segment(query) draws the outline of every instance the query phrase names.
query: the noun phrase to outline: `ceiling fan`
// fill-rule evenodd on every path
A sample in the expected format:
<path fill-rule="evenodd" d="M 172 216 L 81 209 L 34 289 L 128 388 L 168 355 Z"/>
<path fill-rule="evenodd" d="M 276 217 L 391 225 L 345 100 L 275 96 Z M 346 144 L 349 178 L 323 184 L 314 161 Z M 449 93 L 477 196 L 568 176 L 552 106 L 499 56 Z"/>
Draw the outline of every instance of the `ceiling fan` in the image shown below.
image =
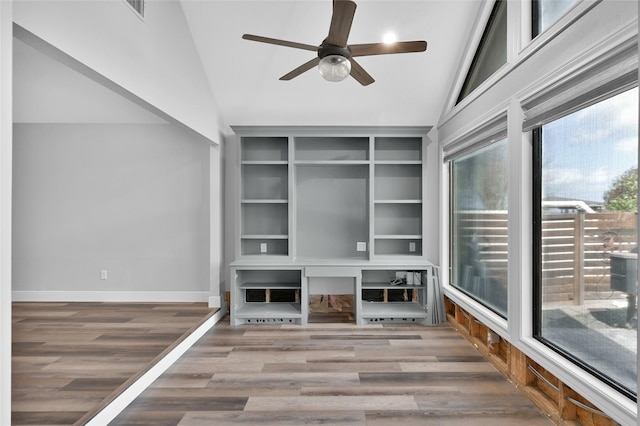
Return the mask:
<path fill-rule="evenodd" d="M 281 77 L 280 80 L 290 80 L 309 70 L 317 65 L 321 74 L 327 81 L 341 81 L 350 75 L 365 87 L 375 81 L 353 57 L 389 54 L 420 52 L 425 51 L 427 47 L 426 41 L 413 41 L 397 42 L 389 44 L 385 43 L 355 44 L 351 45 L 347 43 L 357 4 L 350 0 L 333 0 L 333 10 L 328 37 L 318 46 L 247 34 L 243 34 L 243 39 L 295 48 L 317 52 L 317 57 L 307 62 Z"/>

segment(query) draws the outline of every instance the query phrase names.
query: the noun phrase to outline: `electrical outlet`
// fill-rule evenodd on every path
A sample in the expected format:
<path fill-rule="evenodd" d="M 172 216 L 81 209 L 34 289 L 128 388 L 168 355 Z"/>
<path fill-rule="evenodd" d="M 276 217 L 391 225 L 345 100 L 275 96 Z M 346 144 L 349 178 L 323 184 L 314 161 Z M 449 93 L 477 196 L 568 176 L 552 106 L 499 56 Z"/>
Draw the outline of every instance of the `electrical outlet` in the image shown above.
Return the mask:
<path fill-rule="evenodd" d="M 366 242 L 357 242 L 357 251 L 362 252 L 366 252 Z"/>
<path fill-rule="evenodd" d="M 414 242 L 409 242 L 409 252 L 415 252 L 416 250 L 416 243 Z"/>
<path fill-rule="evenodd" d="M 108 271 L 105 269 L 104 269 L 100 271 L 100 279 L 103 280 L 107 280 L 108 278 Z"/>
<path fill-rule="evenodd" d="M 267 243 L 260 243 L 260 253 L 267 253 L 268 249 L 267 251 Z"/>

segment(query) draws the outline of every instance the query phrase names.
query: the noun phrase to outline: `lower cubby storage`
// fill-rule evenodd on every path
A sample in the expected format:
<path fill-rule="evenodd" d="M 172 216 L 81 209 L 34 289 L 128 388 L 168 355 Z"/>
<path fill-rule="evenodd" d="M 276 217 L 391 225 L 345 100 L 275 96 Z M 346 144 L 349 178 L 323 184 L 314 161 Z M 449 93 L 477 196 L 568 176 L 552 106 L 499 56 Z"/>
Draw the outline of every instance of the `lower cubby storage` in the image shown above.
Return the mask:
<path fill-rule="evenodd" d="M 417 323 L 427 325 L 434 325 L 434 316 L 428 313 L 427 300 L 436 301 L 439 285 L 436 268 L 427 262 L 378 264 L 367 262 L 340 263 L 318 262 L 283 263 L 257 262 L 237 262 L 231 265 L 229 306 L 232 325 L 253 324 L 291 324 L 306 325 L 308 321 L 312 294 L 332 296 L 343 295 L 351 297 L 353 319 L 357 325 L 376 323 Z M 314 312 L 313 320 L 318 321 L 318 314 Z"/>
<path fill-rule="evenodd" d="M 306 323 L 307 312 L 306 295 L 306 286 L 301 285 L 303 280 L 301 268 L 288 270 L 283 269 L 275 270 L 232 268 L 232 277 L 235 281 L 231 293 L 231 325 L 266 323 L 281 323 L 302 324 Z"/>
<path fill-rule="evenodd" d="M 423 323 L 427 318 L 426 301 L 426 271 L 388 270 L 376 269 L 378 270 L 363 270 L 361 287 L 362 301 L 361 317 L 363 323 Z"/>

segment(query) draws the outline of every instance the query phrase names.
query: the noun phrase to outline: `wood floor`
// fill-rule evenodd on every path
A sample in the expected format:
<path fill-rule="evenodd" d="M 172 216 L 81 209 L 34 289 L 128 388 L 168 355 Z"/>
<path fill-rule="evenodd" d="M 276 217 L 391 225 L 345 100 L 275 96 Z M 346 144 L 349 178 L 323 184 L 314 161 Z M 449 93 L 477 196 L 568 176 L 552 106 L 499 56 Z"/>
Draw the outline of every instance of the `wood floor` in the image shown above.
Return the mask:
<path fill-rule="evenodd" d="M 112 398 L 120 389 L 147 369 L 154 360 L 215 311 L 201 303 L 12 303 L 12 425 L 74 424 Z"/>
<path fill-rule="evenodd" d="M 215 326 L 161 377 L 110 424 L 167 426 L 260 424 L 272 425 L 330 424 L 335 425 L 418 425 L 531 426 L 552 424 L 520 391 L 507 381 L 463 338 L 448 325 L 429 327 L 414 325 L 377 325 L 357 327 L 351 323 L 333 322 L 344 318 L 318 316 L 307 327 L 272 325 L 230 326 L 228 316 Z"/>

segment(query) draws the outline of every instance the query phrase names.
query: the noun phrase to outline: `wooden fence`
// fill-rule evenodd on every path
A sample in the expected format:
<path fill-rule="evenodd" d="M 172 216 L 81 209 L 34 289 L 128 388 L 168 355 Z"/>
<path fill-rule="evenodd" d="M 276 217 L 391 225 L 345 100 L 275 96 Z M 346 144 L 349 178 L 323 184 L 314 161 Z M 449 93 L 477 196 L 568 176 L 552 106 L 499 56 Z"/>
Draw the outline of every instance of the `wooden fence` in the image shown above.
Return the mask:
<path fill-rule="evenodd" d="M 542 274 L 544 281 L 543 297 L 545 302 L 573 301 L 578 304 L 587 299 L 599 299 L 613 297 L 623 297 L 624 293 L 614 292 L 610 289 L 609 259 L 610 253 L 627 252 L 637 247 L 636 213 L 624 212 L 609 212 L 605 213 L 579 213 L 544 215 L 543 220 L 542 240 L 543 248 L 543 260 Z M 458 223 L 460 235 L 465 243 L 476 246 L 479 259 L 485 270 L 495 284 L 506 289 L 507 277 L 506 273 L 508 248 L 507 239 L 507 214 L 499 212 L 466 212 L 458 214 Z"/>

